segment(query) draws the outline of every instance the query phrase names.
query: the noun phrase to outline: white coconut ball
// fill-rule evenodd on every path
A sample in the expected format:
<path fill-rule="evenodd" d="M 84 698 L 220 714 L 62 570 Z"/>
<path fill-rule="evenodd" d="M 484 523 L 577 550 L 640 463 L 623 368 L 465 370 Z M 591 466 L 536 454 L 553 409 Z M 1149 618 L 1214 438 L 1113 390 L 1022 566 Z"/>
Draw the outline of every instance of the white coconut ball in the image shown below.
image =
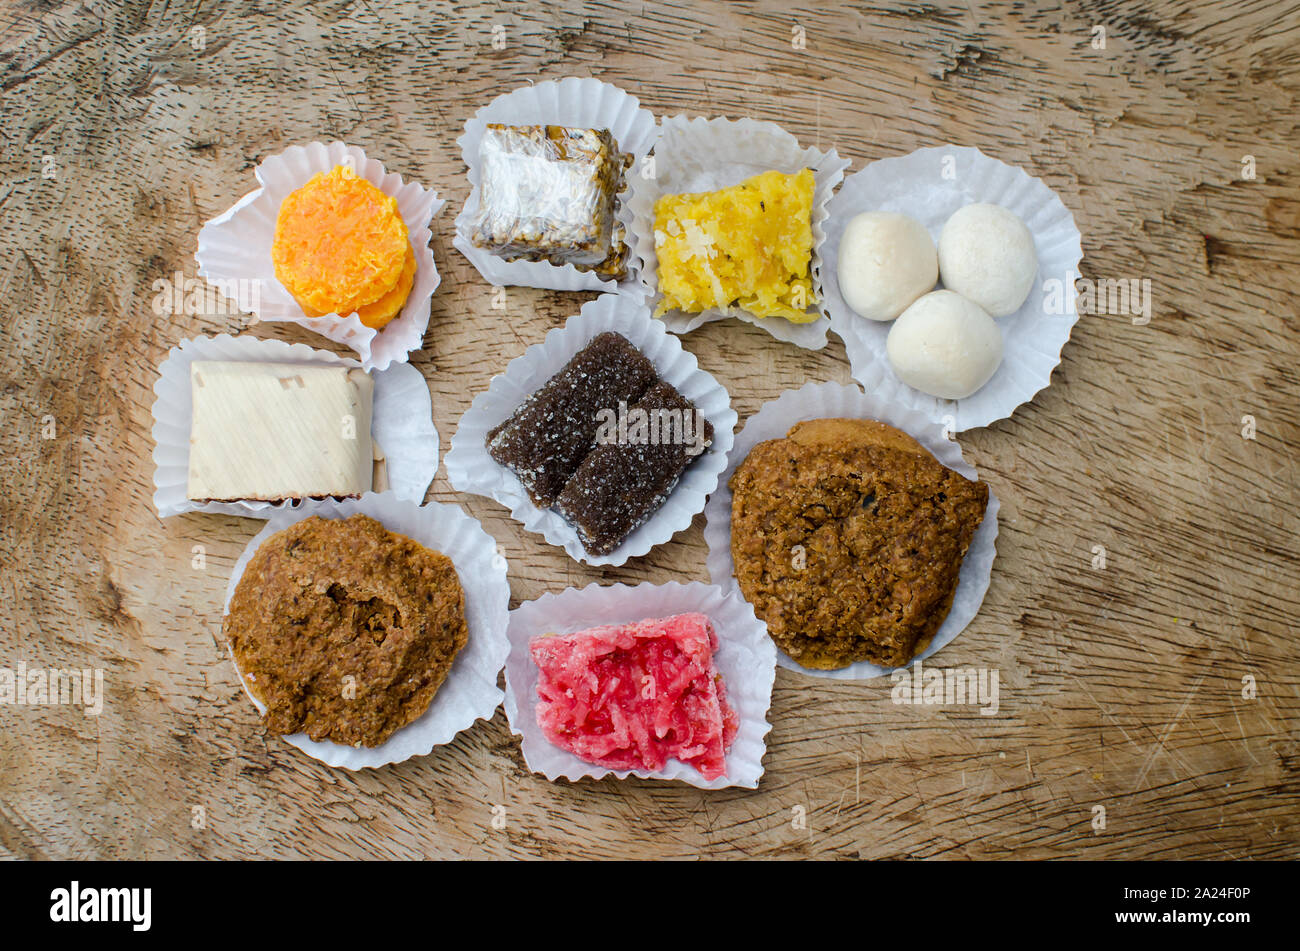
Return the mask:
<path fill-rule="evenodd" d="M 937 290 L 922 296 L 900 315 L 887 336 L 886 351 L 896 374 L 905 383 L 928 394 L 945 399 L 962 399 L 975 393 L 994 375 L 1002 359 L 1003 343 L 1000 328 L 980 306 L 951 290 Z"/>
<path fill-rule="evenodd" d="M 924 225 L 912 217 L 898 213 L 875 211 L 857 214 L 846 225 L 840 244 L 837 273 L 842 296 L 850 308 L 863 317 L 879 321 L 893 320 L 918 298 L 935 286 L 938 276 L 938 258 L 934 243 Z"/>
<path fill-rule="evenodd" d="M 950 217 L 943 227 L 938 244 L 939 269 L 943 285 L 977 304 L 993 317 L 1009 315 L 1019 310 L 1033 286 L 1038 264 L 1032 234 L 1018 216 L 1000 205 L 977 203 L 962 207 Z"/>

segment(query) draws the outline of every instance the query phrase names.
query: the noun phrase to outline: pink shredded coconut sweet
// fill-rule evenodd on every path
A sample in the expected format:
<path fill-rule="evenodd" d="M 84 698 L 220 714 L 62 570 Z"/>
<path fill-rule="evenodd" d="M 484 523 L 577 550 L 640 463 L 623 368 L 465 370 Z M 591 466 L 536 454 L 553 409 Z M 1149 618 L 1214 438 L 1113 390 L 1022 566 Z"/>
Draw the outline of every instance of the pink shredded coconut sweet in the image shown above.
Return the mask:
<path fill-rule="evenodd" d="M 738 732 L 738 716 L 726 701 L 725 688 L 712 659 L 719 643 L 711 621 L 702 613 L 691 613 L 621 625 L 600 626 L 570 634 L 534 637 L 529 650 L 540 671 L 536 720 L 550 742 L 588 762 L 615 770 L 662 770 L 671 756 L 695 768 L 708 781 L 726 774 L 725 756 Z"/>

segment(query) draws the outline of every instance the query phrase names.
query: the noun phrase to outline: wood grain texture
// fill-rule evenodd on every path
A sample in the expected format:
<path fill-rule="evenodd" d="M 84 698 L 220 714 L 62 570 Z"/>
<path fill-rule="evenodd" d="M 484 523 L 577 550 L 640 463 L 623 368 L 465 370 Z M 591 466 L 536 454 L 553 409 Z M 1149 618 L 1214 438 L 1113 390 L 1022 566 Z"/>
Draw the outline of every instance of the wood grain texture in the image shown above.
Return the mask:
<path fill-rule="evenodd" d="M 0 854 L 31 858 L 224 857 L 1300 857 L 1300 671 L 1295 643 L 1299 582 L 1296 503 L 1300 270 L 1300 7 L 1291 2 L 841 3 L 589 2 L 14 3 L 0 7 L 0 299 L 3 303 L 0 454 L 0 666 L 103 667 L 108 697 L 98 718 L 68 707 L 0 706 Z M 474 109 L 527 80 L 591 74 L 629 89 L 656 114 L 755 116 L 864 163 L 940 143 L 973 145 L 1042 177 L 1077 215 L 1089 278 L 1150 278 L 1155 302 L 1149 325 L 1115 314 L 1081 318 L 1049 388 L 1012 418 L 962 436 L 962 444 L 1004 503 L 992 586 L 978 619 L 933 663 L 998 670 L 1000 710 L 892 704 L 889 681 L 835 684 L 777 671 L 766 774 L 759 790 L 711 792 L 646 782 L 549 783 L 527 770 L 501 712 L 426 757 L 359 775 L 329 769 L 263 733 L 219 639 L 228 571 L 261 522 L 200 514 L 158 521 L 151 506 L 151 389 L 166 351 L 184 336 L 237 331 L 331 347 L 296 327 L 252 326 L 245 315 L 156 315 L 151 284 L 180 270 L 192 277 L 197 228 L 253 187 L 256 162 L 292 143 L 344 138 L 451 200 L 434 227 L 433 249 L 443 277 L 423 350 L 411 358 L 428 378 L 444 449 L 475 392 L 588 297 L 512 287 L 505 313 L 490 308 L 490 289 L 451 244 L 454 217 L 469 190 L 455 140 Z M 514 602 L 587 582 L 706 580 L 701 520 L 670 543 L 616 570 L 588 569 L 522 531 L 497 504 L 452 492 L 440 471 L 429 497 L 464 505 L 506 549 Z M 840 341 L 815 354 L 781 345 L 754 327 L 729 320 L 693 331 L 683 342 L 730 391 L 742 422 L 764 402 L 810 379 L 850 380 Z M 492 49 L 492 26 L 506 27 L 506 48 Z M 1106 568 L 1093 569 L 1094 545 L 1106 547 Z"/>

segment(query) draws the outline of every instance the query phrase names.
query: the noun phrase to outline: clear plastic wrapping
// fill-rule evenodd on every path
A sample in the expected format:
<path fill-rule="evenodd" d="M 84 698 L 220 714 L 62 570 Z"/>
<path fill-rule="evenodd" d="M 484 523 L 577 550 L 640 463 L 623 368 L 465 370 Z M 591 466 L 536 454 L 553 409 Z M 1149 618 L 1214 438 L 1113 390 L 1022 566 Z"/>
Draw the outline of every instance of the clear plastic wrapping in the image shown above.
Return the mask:
<path fill-rule="evenodd" d="M 544 261 L 557 265 L 571 264 L 610 279 L 621 279 L 626 273 L 627 248 L 623 226 L 617 220 L 616 211 L 631 157 L 620 152 L 612 134 L 606 129 L 583 129 L 560 126 L 515 126 L 488 124 L 479 149 L 482 166 L 481 200 L 472 235 L 473 244 L 506 260 Z"/>

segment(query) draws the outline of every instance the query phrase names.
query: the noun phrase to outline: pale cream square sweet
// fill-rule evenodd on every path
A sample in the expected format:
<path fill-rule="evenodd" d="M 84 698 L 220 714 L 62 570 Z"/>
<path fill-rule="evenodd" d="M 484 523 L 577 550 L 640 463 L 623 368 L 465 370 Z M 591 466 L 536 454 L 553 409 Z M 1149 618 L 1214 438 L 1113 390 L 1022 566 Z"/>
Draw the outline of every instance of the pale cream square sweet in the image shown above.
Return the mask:
<path fill-rule="evenodd" d="M 187 496 L 194 501 L 279 500 L 315 497 L 355 497 L 371 489 L 374 457 L 371 436 L 373 379 L 361 369 L 326 365 L 245 362 L 197 361 L 191 364 L 192 415 Z"/>

